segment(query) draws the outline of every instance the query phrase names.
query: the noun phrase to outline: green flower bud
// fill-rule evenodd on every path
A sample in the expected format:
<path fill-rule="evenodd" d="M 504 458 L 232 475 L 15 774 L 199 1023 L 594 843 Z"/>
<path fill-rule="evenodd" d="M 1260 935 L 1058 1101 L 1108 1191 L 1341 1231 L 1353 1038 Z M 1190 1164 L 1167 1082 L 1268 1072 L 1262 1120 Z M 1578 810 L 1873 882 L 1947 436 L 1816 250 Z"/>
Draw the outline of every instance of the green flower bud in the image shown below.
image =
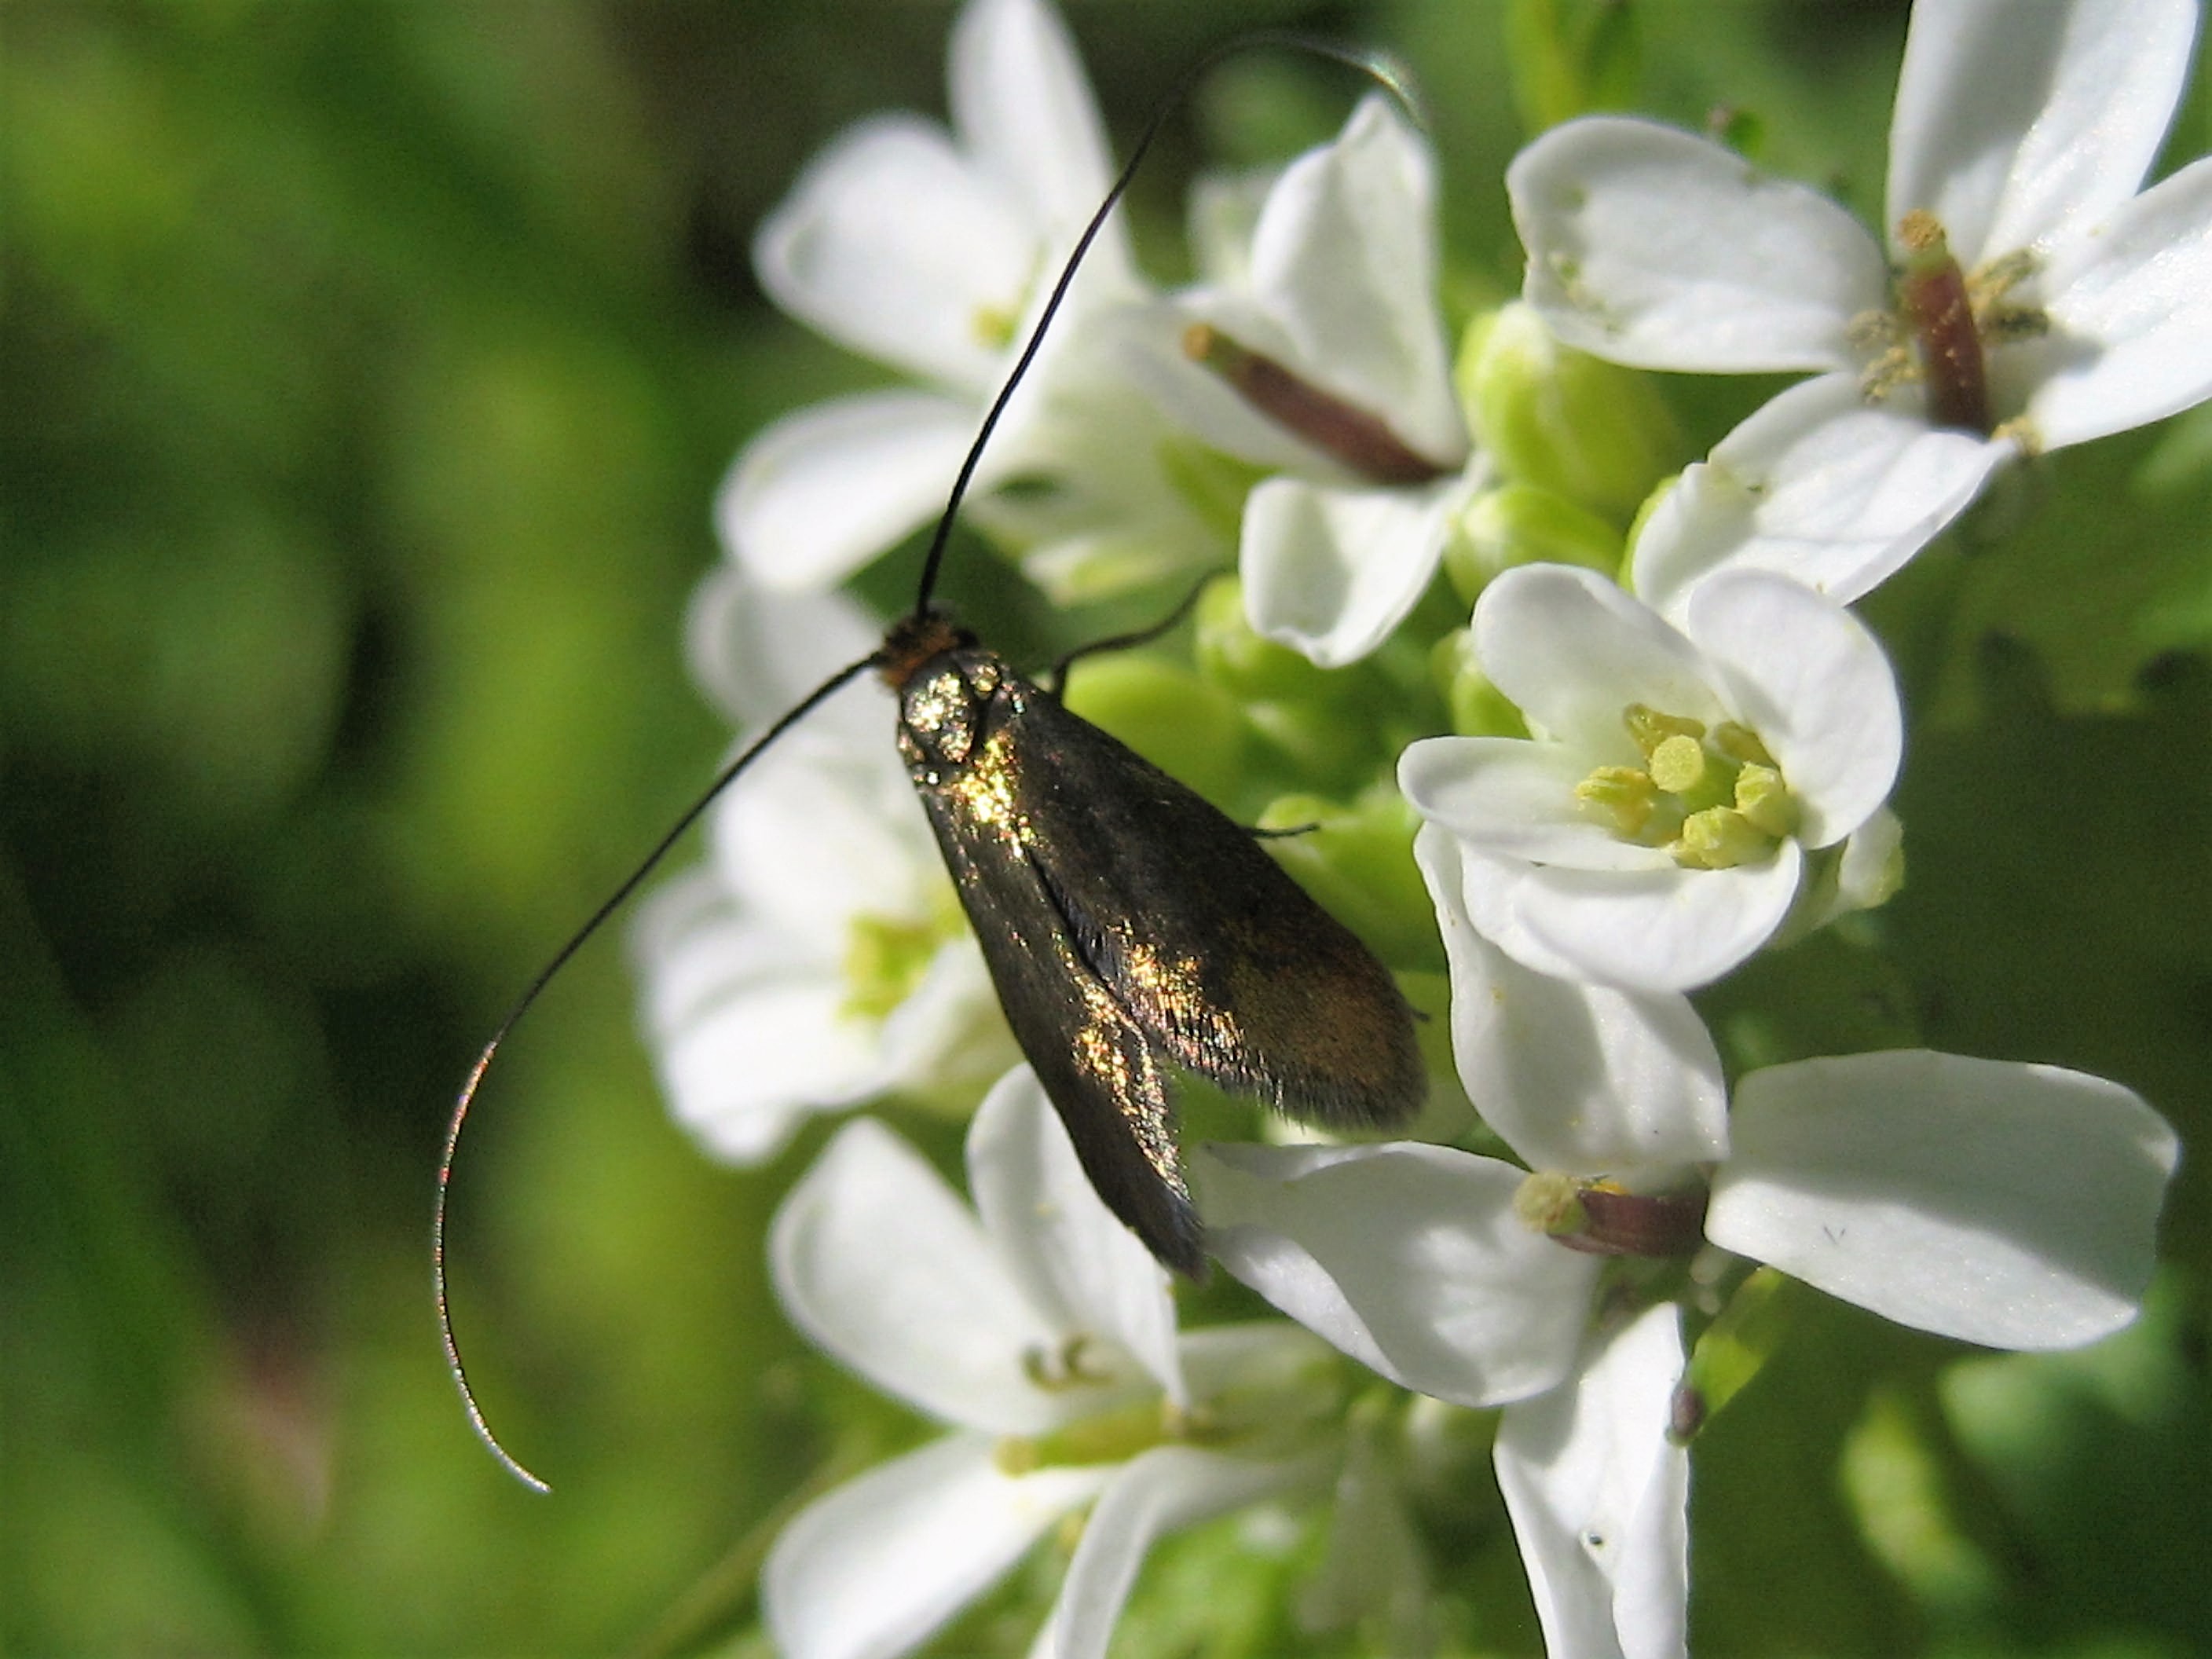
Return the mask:
<path fill-rule="evenodd" d="M 1250 627 L 1242 597 L 1241 581 L 1232 578 L 1212 582 L 1201 594 L 1194 615 L 1194 656 L 1199 672 L 1237 700 L 1301 701 L 1322 699 L 1328 695 L 1328 675 L 1293 649 L 1261 636 Z"/>
<path fill-rule="evenodd" d="M 1720 1314 L 1698 1338 L 1691 1356 L 1681 1386 L 1697 1395 L 1700 1406 L 1698 1426 L 1707 1423 L 1754 1378 L 1778 1349 L 1791 1322 L 1790 1280 L 1771 1267 L 1759 1267 L 1737 1285 Z"/>
<path fill-rule="evenodd" d="M 1244 775 L 1249 728 L 1236 698 L 1187 668 L 1152 658 L 1132 654 L 1103 654 L 1079 661 L 1069 674 L 1064 702 L 1071 710 L 1121 739 L 1140 755 L 1212 802 L 1233 800 Z"/>
<path fill-rule="evenodd" d="M 1352 788 L 1373 775 L 1379 763 L 1373 726 L 1357 712 L 1332 702 L 1261 701 L 1248 704 L 1243 712 L 1247 723 L 1279 752 L 1297 778 L 1326 787 Z"/>
<path fill-rule="evenodd" d="M 1686 449 L 1679 428 L 1650 380 L 1640 372 L 1604 362 L 1559 343 L 1534 309 L 1517 301 L 1471 323 L 1463 338 L 1455 370 L 1455 385 L 1471 430 L 1510 478 L 1534 484 L 1571 500 L 1614 524 L 1626 526 L 1661 477 L 1679 469 Z"/>
<path fill-rule="evenodd" d="M 1513 483 L 1480 492 L 1469 501 L 1455 520 L 1444 552 L 1444 569 L 1462 601 L 1471 604 L 1491 579 L 1505 568 L 1522 563 L 1549 562 L 1583 565 L 1611 577 L 1618 573 L 1625 553 L 1621 537 L 1606 521 L 1571 501 L 1528 483 Z"/>
<path fill-rule="evenodd" d="M 1474 653 L 1471 629 L 1459 628 L 1442 636 L 1432 649 L 1431 659 L 1433 679 L 1449 711 L 1452 730 L 1461 734 L 1526 738 L 1528 732 L 1518 709 L 1489 681 Z"/>
<path fill-rule="evenodd" d="M 1275 837 L 1264 845 L 1324 908 L 1362 937 L 1386 964 L 1434 969 L 1443 968 L 1432 905 L 1413 857 L 1412 843 L 1420 819 L 1393 787 L 1377 787 L 1351 805 L 1310 795 L 1286 796 L 1273 801 L 1261 816 L 1260 827 L 1274 831 L 1313 827 L 1308 833 Z"/>
<path fill-rule="evenodd" d="M 1505 9 L 1505 57 L 1514 101 L 1524 130 L 1532 134 L 1594 111 L 1631 108 L 1639 87 L 1642 58 L 1638 15 L 1632 6 L 1613 3 L 1570 5 L 1560 0 L 1512 0 Z"/>

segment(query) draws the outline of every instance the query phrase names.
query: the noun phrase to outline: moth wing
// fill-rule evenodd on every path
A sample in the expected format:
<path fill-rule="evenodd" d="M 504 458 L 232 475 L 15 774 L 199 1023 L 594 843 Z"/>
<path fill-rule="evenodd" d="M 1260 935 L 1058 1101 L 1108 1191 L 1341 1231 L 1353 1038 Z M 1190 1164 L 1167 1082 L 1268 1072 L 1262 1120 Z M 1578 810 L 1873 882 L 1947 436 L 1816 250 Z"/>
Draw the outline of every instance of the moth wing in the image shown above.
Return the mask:
<path fill-rule="evenodd" d="M 1120 742 L 1034 687 L 1024 687 L 1016 795 L 1042 878 L 1077 951 L 1133 1020 L 1177 1064 L 1291 1115 L 1334 1127 L 1378 1127 L 1407 1121 L 1420 1108 L 1427 1087 L 1409 1005 L 1375 956 L 1262 851 L 1252 834 Z"/>
<path fill-rule="evenodd" d="M 1158 1261 L 1194 1279 L 1204 1276 L 1203 1230 L 1182 1172 L 1166 1081 L 1147 1032 L 1109 991 L 1075 947 L 1030 846 L 1000 825 L 979 822 L 959 793 L 923 791 L 924 804 L 1016 1039 L 1066 1128 L 1086 1176 L 1110 1211 L 1134 1231 Z"/>

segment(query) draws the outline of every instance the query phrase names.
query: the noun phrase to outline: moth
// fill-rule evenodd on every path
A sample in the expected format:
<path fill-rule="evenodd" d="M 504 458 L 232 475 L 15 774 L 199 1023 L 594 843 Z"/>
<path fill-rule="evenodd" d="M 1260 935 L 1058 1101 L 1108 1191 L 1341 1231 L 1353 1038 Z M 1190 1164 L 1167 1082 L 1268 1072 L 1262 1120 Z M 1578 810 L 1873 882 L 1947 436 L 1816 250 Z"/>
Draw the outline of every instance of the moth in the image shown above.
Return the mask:
<path fill-rule="evenodd" d="M 952 524 L 990 436 L 1037 352 L 1085 257 L 1184 90 L 1221 57 L 1260 44 L 1288 44 L 1341 59 L 1393 86 L 1368 59 L 1293 37 L 1249 35 L 1200 61 L 1156 113 L 1066 261 L 1007 379 L 983 417 L 926 553 L 914 606 L 872 653 L 836 671 L 728 763 L 627 878 L 544 967 L 477 1057 L 449 1118 L 433 1215 L 434 1291 L 447 1360 L 471 1427 L 504 1468 L 536 1490 L 550 1490 L 507 1452 L 490 1430 L 466 1380 L 448 1308 L 445 1261 L 447 1196 L 459 1133 L 484 1074 L 509 1031 L 576 950 L 623 904 L 716 797 L 785 732 L 851 680 L 873 670 L 898 697 L 895 735 L 1017 1041 L 1068 1131 L 1085 1172 L 1101 1198 L 1164 1265 L 1196 1279 L 1204 1273 L 1203 1228 L 1182 1175 L 1168 1077 L 1176 1066 L 1292 1116 L 1334 1128 L 1386 1127 L 1413 1117 L 1427 1091 L 1411 1008 L 1385 967 L 1259 848 L 1258 837 L 1027 678 L 932 605 Z"/>
<path fill-rule="evenodd" d="M 1069 1132 L 1088 1178 L 1109 1207 L 1167 1265 L 1195 1278 L 1203 1271 L 1202 1231 L 1181 1170 L 1165 1068 L 1173 1064 L 1289 1115 L 1334 1127 L 1379 1127 L 1410 1118 L 1426 1091 L 1410 1008 L 1384 966 L 1265 854 L 1249 831 L 1020 674 L 966 631 L 924 610 L 895 624 L 878 655 L 878 672 L 900 696 L 896 738 L 1017 1040 Z"/>

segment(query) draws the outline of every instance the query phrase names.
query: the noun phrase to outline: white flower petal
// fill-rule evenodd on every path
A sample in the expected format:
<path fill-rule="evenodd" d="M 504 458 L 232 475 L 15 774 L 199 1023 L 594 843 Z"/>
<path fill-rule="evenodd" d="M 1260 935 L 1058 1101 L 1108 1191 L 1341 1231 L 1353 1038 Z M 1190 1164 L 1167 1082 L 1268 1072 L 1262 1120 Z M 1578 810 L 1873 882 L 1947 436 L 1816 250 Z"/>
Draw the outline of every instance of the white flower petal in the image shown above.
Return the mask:
<path fill-rule="evenodd" d="M 1049 1527 L 1107 1484 L 1112 1467 L 1055 1468 L 1014 1478 L 998 1472 L 988 1437 L 956 1434 L 870 1472 L 808 1505 L 781 1533 L 763 1566 L 762 1598 L 766 1621 L 785 1659 L 890 1659 L 909 1651 L 1008 1571 Z"/>
<path fill-rule="evenodd" d="M 809 1113 L 862 1099 L 885 1086 L 884 1069 L 870 1028 L 842 1016 L 843 985 L 830 972 L 811 973 L 797 961 L 777 929 L 746 915 L 710 870 L 679 875 L 648 896 L 631 931 L 631 949 L 641 976 L 643 1018 L 653 1038 L 656 1068 L 674 1115 L 720 1159 L 745 1167 L 771 1159 Z"/>
<path fill-rule="evenodd" d="M 1702 138 L 1649 121 L 1595 116 L 1559 125 L 1523 149 L 1507 171 L 1514 220 L 1529 254 L 1525 293 L 1564 342 L 1603 357 L 1645 368 L 1711 372 L 1837 368 L 1857 361 L 1846 331 L 1852 317 L 1887 304 L 1887 275 L 1881 249 L 1845 210 L 1807 187 L 1764 176 L 1737 155 Z"/>
<path fill-rule="evenodd" d="M 1019 1065 L 992 1088 L 973 1120 L 966 1144 L 969 1186 L 976 1207 L 1002 1258 L 1032 1303 L 1066 1329 L 1103 1338 L 1145 1369 L 1144 1388 L 1163 1387 L 1176 1406 L 1188 1405 L 1176 1348 L 1176 1315 L 1167 1275 L 1133 1233 L 1108 1211 L 1086 1179 L 1062 1123 L 1030 1067 Z"/>
<path fill-rule="evenodd" d="M 1255 630 L 1300 652 L 1322 667 L 1341 666 L 1370 653 L 1412 609 L 1433 576 L 1442 555 L 1451 510 L 1463 487 L 1455 478 L 1426 490 L 1336 489 L 1279 476 L 1253 489 L 1243 513 L 1240 561 L 1248 614 Z"/>
<path fill-rule="evenodd" d="M 1641 763 L 1623 720 L 1627 705 L 1639 702 L 1662 712 L 1713 724 L 1731 714 L 1716 696 L 1711 666 L 1691 642 L 1645 605 L 1598 573 L 1580 567 L 1535 563 L 1507 570 L 1486 586 L 1474 611 L 1474 646 L 1486 675 L 1528 718 L 1532 729 L 1587 753 L 1590 764 Z"/>
<path fill-rule="evenodd" d="M 2038 441 L 2052 449 L 2133 428 L 2197 404 L 2212 394 L 2212 157 L 2196 162 L 2118 208 L 2084 237 L 2055 252 L 2043 281 L 2052 333 L 1996 355 L 1993 368 L 2018 356 L 2021 374 L 2038 381 L 2026 410 Z"/>
<path fill-rule="evenodd" d="M 1005 1018 L 975 938 L 964 931 L 939 946 L 914 989 L 882 1019 L 877 1042 L 889 1088 L 927 1085 L 941 1090 L 964 1085 L 983 1091 L 1022 1058 Z M 852 987 L 840 975 L 847 997 Z"/>
<path fill-rule="evenodd" d="M 750 578 L 766 587 L 782 591 L 831 586 L 941 512 L 958 465 L 973 441 L 981 410 L 960 399 L 921 391 L 894 390 L 838 398 L 784 416 L 756 435 L 742 451 L 718 493 L 714 517 L 723 544 Z"/>
<path fill-rule="evenodd" d="M 1632 555 L 1632 583 L 1638 598 L 1675 621 L 1697 580 L 1720 568 L 1748 568 L 1774 570 L 1844 604 L 1857 599 L 1899 568 L 1976 496 L 1992 471 L 2019 453 L 2012 443 L 1929 426 L 1920 399 L 1906 388 L 1879 404 L 1864 402 L 1853 374 L 1821 376 L 1784 391 L 1724 437 L 1706 462 L 1692 465 L 1645 521 Z"/>
<path fill-rule="evenodd" d="M 1686 992 L 1709 983 L 1747 959 L 1770 937 L 1789 912 L 1802 873 L 1802 854 L 1797 842 L 1787 840 L 1765 861 L 1719 870 L 1669 869 L 1620 872 L 1532 866 L 1513 891 L 1514 909 L 1520 924 L 1549 952 L 1576 965 L 1576 978 L 1645 992 Z"/>
<path fill-rule="evenodd" d="M 1852 614 L 1798 583 L 1767 572 L 1745 570 L 1718 573 L 1699 584 L 1686 602 L 1686 631 L 1726 672 L 1740 718 L 1753 728 L 1777 762 L 1800 811 L 1797 837 L 1808 848 L 1823 848 L 1849 834 L 1882 805 L 1894 783 L 1902 758 L 1903 715 L 1894 675 L 1878 641 Z"/>
<path fill-rule="evenodd" d="M 725 562 L 711 570 L 695 590 L 685 618 L 686 659 L 695 678 L 718 707 L 741 731 L 757 732 L 788 711 L 836 671 L 872 653 L 880 644 L 883 629 L 860 605 L 842 592 L 772 592 L 752 582 L 737 567 Z M 881 707 L 860 696 L 840 696 L 809 717 L 810 722 L 836 726 L 843 732 L 857 733 L 861 725 L 880 743 L 883 723 Z"/>
<path fill-rule="evenodd" d="M 2154 1263 L 2154 1220 L 2179 1152 L 2173 1129 L 2129 1089 L 2067 1070 L 1897 1050 L 1765 1068 L 1742 1079 L 1733 1110 L 1734 1153 L 1717 1176 L 1705 1229 L 1712 1240 L 1899 1322 L 1994 1347 L 2039 1350 L 2081 1346 L 2119 1328 L 2133 1319 Z"/>
<path fill-rule="evenodd" d="M 773 918 L 793 937 L 812 941 L 811 961 L 842 963 L 853 920 L 868 916 L 923 927 L 943 911 L 946 877 L 917 798 L 893 747 L 881 737 L 858 742 L 830 729 L 800 726 L 761 756 L 741 787 L 726 793 L 714 807 L 708 823 L 713 855 L 726 885 L 757 912 Z"/>
<path fill-rule="evenodd" d="M 1662 1304 L 1607 1340 L 1572 1384 L 1504 1410 L 1495 1443 L 1494 1463 L 1533 1590 L 1551 1659 L 1677 1659 L 1686 1654 L 1689 1457 L 1667 1439 L 1672 1393 L 1684 1369 L 1677 1309 Z"/>
<path fill-rule="evenodd" d="M 901 1139 L 865 1118 L 846 1125 L 779 1208 L 772 1230 L 769 1256 L 778 1293 L 790 1318 L 813 1342 L 877 1385 L 942 1420 L 1002 1434 L 1040 1433 L 1087 1410 L 1094 1391 L 1079 1386 L 1050 1392 L 1033 1385 L 1024 1371 L 1025 1356 L 1054 1356 L 1070 1334 L 1030 1306 L 973 1215 L 929 1165 Z"/>
<path fill-rule="evenodd" d="M 1470 924 L 1485 938 L 1534 972 L 1553 977 L 1577 978 L 1581 970 L 1577 963 L 1561 956 L 1528 933 L 1520 916 L 1516 902 L 1517 890 L 1536 867 L 1525 860 L 1489 854 L 1462 839 L 1455 837 L 1462 870 L 1462 892 Z"/>
<path fill-rule="evenodd" d="M 1005 348 L 982 319 L 1020 315 L 1036 274 L 1038 236 L 1021 200 L 960 155 L 943 129 L 909 114 L 872 117 L 848 129 L 813 160 L 762 226 L 754 244 L 755 267 L 764 289 L 780 307 L 857 353 L 979 396 L 994 389 Z"/>
<path fill-rule="evenodd" d="M 1717 1161 L 1728 1152 L 1726 1091 L 1718 1054 L 1702 1021 L 1680 995 L 1634 994 L 1585 985 L 1531 972 L 1483 939 L 1471 924 L 1465 908 L 1459 850 L 1451 836 L 1426 825 L 1415 838 L 1415 855 L 1433 897 L 1449 963 L 1454 1050 L 1462 1083 L 1485 1120 L 1531 1167 L 1589 1175 L 1623 1175 Z"/>
<path fill-rule="evenodd" d="M 1291 351 L 1288 368 L 1386 422 L 1406 445 L 1443 466 L 1455 465 L 1468 453 L 1468 439 L 1450 382 L 1449 355 L 1437 311 L 1433 167 L 1425 143 L 1383 95 L 1372 93 L 1362 100 L 1336 141 L 1305 154 L 1285 169 L 1257 222 L 1250 264 L 1251 297 L 1283 330 Z"/>
<path fill-rule="evenodd" d="M 1101 320 L 1126 372 L 1169 422 L 1213 448 L 1267 471 L 1286 471 L 1349 487 L 1359 482 L 1351 472 L 1252 405 L 1220 375 L 1194 362 L 1183 349 L 1184 332 L 1197 321 L 1218 329 L 1248 348 L 1281 362 L 1290 357 L 1292 347 L 1279 326 L 1241 290 L 1202 289 L 1142 306 L 1121 308 Z"/>
<path fill-rule="evenodd" d="M 2197 9 L 2187 0 L 2049 0 L 2026 5 L 2011 0 L 1922 0 L 1913 9 L 1892 126 L 1886 230 L 1912 209 L 1931 211 L 1945 226 L 1954 252 L 1966 269 L 2010 251 L 2072 239 L 2136 192 L 2157 154 L 2189 71 Z"/>
<path fill-rule="evenodd" d="M 1291 1462 L 1253 1460 L 1188 1446 L 1166 1445 L 1146 1451 L 1121 1468 L 1092 1510 L 1036 1652 L 1063 1659 L 1104 1659 L 1115 1623 L 1146 1554 L 1158 1537 L 1326 1477 L 1324 1465 L 1312 1459 Z"/>
<path fill-rule="evenodd" d="M 1664 851 L 1625 841 L 1582 813 L 1574 790 L 1589 776 L 1593 759 L 1565 745 L 1505 738 L 1447 737 L 1417 740 L 1401 754 L 1397 774 L 1401 790 L 1421 816 L 1485 852 L 1583 869 L 1637 870 L 1669 867 L 1672 861 Z M 1636 757 L 1632 745 L 1626 763 Z"/>
<path fill-rule="evenodd" d="M 972 0 L 956 21 L 948 53 L 950 99 L 955 127 L 977 167 L 1019 202 L 1050 255 L 1041 270 L 1033 246 L 1026 280 L 1038 289 L 1047 288 L 1109 187 L 1115 172 L 1107 137 L 1074 44 L 1057 12 L 1040 0 Z M 1087 257 L 1078 280 L 1089 297 L 1126 289 L 1134 283 L 1124 232 L 1118 219 L 1109 223 Z"/>
<path fill-rule="evenodd" d="M 1217 288 L 1249 289 L 1252 246 L 1267 198 L 1282 175 L 1283 166 L 1276 164 L 1237 169 L 1204 171 L 1191 181 L 1186 197 L 1184 236 L 1194 267 L 1204 285 Z"/>
<path fill-rule="evenodd" d="M 1512 1209 L 1523 1172 L 1498 1161 L 1414 1142 L 1340 1148 L 1214 1146 L 1200 1154 L 1210 1249 L 1232 1274 L 1345 1352 L 1405 1386 L 1464 1405 L 1491 1406 L 1542 1391 L 1565 1376 L 1581 1337 L 1599 1264 L 1528 1229 Z"/>

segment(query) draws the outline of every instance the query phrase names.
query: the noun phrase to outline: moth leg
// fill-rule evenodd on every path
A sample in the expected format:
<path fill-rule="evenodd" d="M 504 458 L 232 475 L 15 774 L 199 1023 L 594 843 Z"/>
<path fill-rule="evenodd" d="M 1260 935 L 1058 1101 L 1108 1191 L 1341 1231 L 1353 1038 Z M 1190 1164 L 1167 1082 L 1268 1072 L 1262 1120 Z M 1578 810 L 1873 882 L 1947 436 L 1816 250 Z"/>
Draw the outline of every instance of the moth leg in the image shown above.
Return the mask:
<path fill-rule="evenodd" d="M 1208 586 L 1230 572 L 1217 570 L 1206 573 L 1164 618 L 1142 629 L 1111 636 L 1078 647 L 1061 656 L 1037 681 L 1054 699 L 1060 701 L 1068 669 L 1077 661 L 1085 657 L 1145 645 L 1170 631 L 1188 616 Z"/>

